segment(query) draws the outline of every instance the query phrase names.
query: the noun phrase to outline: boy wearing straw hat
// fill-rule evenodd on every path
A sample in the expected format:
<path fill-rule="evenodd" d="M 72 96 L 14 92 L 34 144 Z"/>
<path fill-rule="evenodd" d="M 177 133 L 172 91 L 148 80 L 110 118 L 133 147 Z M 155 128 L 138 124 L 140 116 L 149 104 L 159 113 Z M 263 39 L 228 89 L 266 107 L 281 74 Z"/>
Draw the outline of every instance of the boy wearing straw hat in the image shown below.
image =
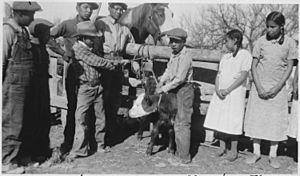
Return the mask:
<path fill-rule="evenodd" d="M 95 137 L 97 142 L 97 140 L 101 131 L 97 131 L 97 129 L 102 129 L 98 126 L 104 126 L 105 120 L 105 116 L 103 106 L 103 87 L 101 83 L 101 69 L 108 70 L 114 70 L 116 66 L 129 62 L 126 60 L 113 60 L 105 59 L 96 55 L 92 51 L 94 44 L 94 39 L 102 34 L 98 33 L 93 23 L 89 21 L 85 21 L 77 24 L 77 32 L 74 36 L 78 38 L 73 47 L 75 54 L 75 60 L 80 64 L 79 77 L 79 86 L 77 98 L 77 106 L 75 114 L 75 132 L 74 143 L 69 156 L 67 156 L 67 161 L 73 161 L 75 158 L 88 156 L 92 152 L 96 151 L 89 151 L 89 141 L 90 129 L 88 121 L 89 119 L 88 113 L 88 109 L 93 106 L 95 112 L 96 120 L 95 124 L 96 128 Z"/>

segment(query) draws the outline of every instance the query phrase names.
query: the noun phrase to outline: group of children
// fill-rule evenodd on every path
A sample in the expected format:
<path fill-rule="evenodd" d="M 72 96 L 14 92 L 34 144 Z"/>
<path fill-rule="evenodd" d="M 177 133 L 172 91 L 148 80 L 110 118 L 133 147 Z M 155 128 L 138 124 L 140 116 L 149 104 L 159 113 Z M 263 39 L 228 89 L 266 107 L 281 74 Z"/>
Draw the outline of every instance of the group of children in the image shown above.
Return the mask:
<path fill-rule="evenodd" d="M 221 60 L 215 86 L 215 93 L 211 101 L 204 124 L 206 128 L 218 131 L 220 143 L 220 150 L 217 155 L 223 157 L 230 162 L 235 161 L 238 157 L 237 147 L 239 135 L 244 134 L 253 139 L 253 154 L 244 161 L 249 164 L 257 162 L 261 157 L 260 144 L 262 140 L 269 140 L 271 145 L 269 156 L 270 165 L 274 168 L 281 168 L 277 156 L 278 142 L 286 140 L 288 128 L 288 95 L 284 85 L 291 73 L 294 61 L 298 56 L 296 42 L 284 34 L 285 17 L 280 13 L 273 11 L 266 18 L 267 33 L 258 39 L 251 54 L 242 47 L 243 34 L 238 30 L 232 30 L 226 34 L 226 46 L 230 53 L 225 54 Z M 22 143 L 28 151 L 37 157 L 49 152 L 50 106 L 48 63 L 49 56 L 46 49 L 46 45 L 50 38 L 50 28 L 54 25 L 47 20 L 37 19 L 32 23 L 34 12 L 42 9 L 37 3 L 33 5 L 26 2 L 14 3 L 15 20 L 8 21 L 4 29 L 8 33 L 5 37 L 12 36 L 12 39 L 5 38 L 9 43 L 4 43 L 3 82 L 3 107 L 2 162 L 7 165 L 7 171 L 15 167 L 11 165 L 21 146 L 19 139 L 22 125 L 24 108 L 34 117 L 27 121 L 22 130 L 27 130 L 23 137 L 27 143 Z M 78 38 L 73 46 L 76 61 L 80 64 L 79 84 L 77 108 L 76 113 L 78 122 L 74 141 L 74 145 L 68 158 L 72 160 L 81 156 L 87 156 L 90 151 L 87 140 L 90 132 L 87 127 L 86 114 L 88 109 L 92 104 L 103 116 L 103 88 L 99 82 L 93 82 L 101 76 L 100 69 L 113 70 L 129 61 L 123 60 L 105 59 L 96 55 L 92 52 L 95 37 L 100 36 L 95 26 L 91 21 L 83 21 L 76 24 L 76 33 L 74 37 Z M 179 30 L 172 38 L 173 43 L 172 47 L 175 60 L 184 56 L 177 55 L 183 48 L 187 34 Z M 172 84 L 162 86 L 157 93 L 166 92 L 182 83 L 191 79 L 191 74 L 186 74 L 182 79 Z M 297 124 L 296 105 L 292 110 L 294 117 L 290 124 L 289 137 L 297 138 Z M 294 79 L 294 89 L 293 94 L 294 104 L 298 99 L 298 65 Z M 252 75 L 251 88 L 247 106 L 245 105 L 246 87 L 250 73 Z M 186 163 L 190 163 L 189 147 L 184 143 L 181 148 Z M 191 124 L 186 118 L 186 114 L 182 113 L 178 118 L 183 121 L 178 124 Z M 29 40 L 29 36 L 24 26 L 29 26 L 29 30 L 32 37 L 31 44 Z M 178 133 L 183 131 L 183 125 L 175 125 Z M 183 73 L 190 73 L 186 70 L 192 70 L 191 64 L 187 65 Z M 190 132 L 178 136 L 186 136 L 189 140 Z M 176 72 L 172 73 L 169 71 L 172 76 L 177 79 Z M 184 37 L 175 38 L 178 32 Z M 31 107 L 27 107 L 28 100 L 32 102 Z M 24 14 L 32 19 L 23 19 Z M 4 47 L 13 45 L 12 50 Z M 13 110 L 19 110 L 19 114 L 15 111 L 12 115 Z M 34 141 L 38 141 L 42 144 L 38 145 Z M 19 123 L 11 124 L 13 120 Z M 190 105 L 186 109 L 190 112 Z M 231 148 L 227 148 L 229 141 Z M 186 94 L 181 99 L 188 97 Z M 20 18 L 16 18 L 20 12 Z M 11 147 L 11 141 L 15 147 Z M 177 47 L 181 49 L 176 52 Z M 18 51 L 16 47 L 21 47 Z M 189 87 L 189 83 L 184 86 Z M 5 131 L 11 129 L 15 131 Z M 192 91 L 184 91 L 188 93 Z"/>
<path fill-rule="evenodd" d="M 215 85 L 215 93 L 212 98 L 203 127 L 217 131 L 220 143 L 220 150 L 217 155 L 221 157 L 225 156 L 225 161 L 232 162 L 238 158 L 237 144 L 239 135 L 244 135 L 250 137 L 253 141 L 253 154 L 245 159 L 246 164 L 252 164 L 257 162 L 261 157 L 260 145 L 262 140 L 270 141 L 269 163 L 272 168 L 280 168 L 280 163 L 277 157 L 278 142 L 287 140 L 288 125 L 290 125 L 295 133 L 297 128 L 297 115 L 295 114 L 294 121 L 288 124 L 288 93 L 285 84 L 291 73 L 294 61 L 298 56 L 296 42 L 291 38 L 284 34 L 285 17 L 279 12 L 274 11 L 269 14 L 266 19 L 267 33 L 256 41 L 252 55 L 245 49 L 241 49 L 243 34 L 237 30 L 232 30 L 226 34 L 226 46 L 230 53 L 225 54 L 221 59 Z M 249 98 L 246 106 L 245 100 L 246 94 L 246 86 L 249 74 L 252 74 L 253 80 L 250 81 L 251 86 Z M 294 91 L 294 100 L 298 95 L 297 77 L 299 73 L 295 72 Z M 227 149 L 228 142 L 231 148 Z M 291 137 L 296 137 L 294 133 Z"/>

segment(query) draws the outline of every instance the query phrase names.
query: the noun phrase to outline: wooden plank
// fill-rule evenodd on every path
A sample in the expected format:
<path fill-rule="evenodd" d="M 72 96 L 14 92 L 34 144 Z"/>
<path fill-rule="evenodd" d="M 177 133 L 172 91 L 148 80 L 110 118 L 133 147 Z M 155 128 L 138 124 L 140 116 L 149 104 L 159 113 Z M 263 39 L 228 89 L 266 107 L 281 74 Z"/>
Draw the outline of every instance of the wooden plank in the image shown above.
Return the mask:
<path fill-rule="evenodd" d="M 160 59 L 164 58 L 166 59 L 170 58 L 172 51 L 171 47 L 165 46 L 143 45 L 139 44 L 129 43 L 126 47 L 126 53 L 130 55 L 135 55 L 141 57 L 160 58 Z M 187 48 L 187 50 L 191 55 L 193 59 L 193 61 L 197 61 L 214 62 L 216 63 L 220 61 L 222 55 L 221 51 L 215 50 L 199 49 Z"/>

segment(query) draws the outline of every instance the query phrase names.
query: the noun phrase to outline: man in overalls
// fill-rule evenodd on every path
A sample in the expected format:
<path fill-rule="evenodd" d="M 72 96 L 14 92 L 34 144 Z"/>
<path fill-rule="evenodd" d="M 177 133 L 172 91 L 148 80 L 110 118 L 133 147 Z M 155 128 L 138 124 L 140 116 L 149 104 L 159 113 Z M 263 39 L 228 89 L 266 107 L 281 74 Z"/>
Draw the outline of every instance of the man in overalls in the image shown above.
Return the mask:
<path fill-rule="evenodd" d="M 23 134 L 27 133 L 22 128 L 25 120 L 26 108 L 26 104 L 28 104 L 28 94 L 29 88 L 32 83 L 32 78 L 34 70 L 33 60 L 30 43 L 29 34 L 25 27 L 27 26 L 33 21 L 35 12 L 41 10 L 41 6 L 36 2 L 30 2 L 28 1 L 24 2 L 18 1 L 13 3 L 12 7 L 14 15 L 3 24 L 3 73 L 2 78 L 3 82 L 2 99 L 2 161 L 2 172 L 18 174 L 25 172 L 24 168 L 19 166 L 21 159 L 18 155 L 21 155 L 20 151 L 21 145 L 25 142 Z"/>

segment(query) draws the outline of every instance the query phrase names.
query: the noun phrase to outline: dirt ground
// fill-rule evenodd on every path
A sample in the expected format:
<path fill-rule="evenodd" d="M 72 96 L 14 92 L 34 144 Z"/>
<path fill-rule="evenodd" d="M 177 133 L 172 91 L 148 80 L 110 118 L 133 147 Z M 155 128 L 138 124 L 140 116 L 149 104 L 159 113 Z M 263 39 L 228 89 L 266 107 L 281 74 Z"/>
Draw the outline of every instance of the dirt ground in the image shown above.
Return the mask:
<path fill-rule="evenodd" d="M 239 156 L 237 160 L 231 163 L 227 163 L 220 158 L 215 156 L 217 151 L 218 143 L 212 147 L 203 146 L 204 134 L 203 124 L 206 112 L 207 106 L 199 105 L 204 101 L 199 98 L 194 100 L 194 113 L 192 117 L 191 138 L 192 138 L 191 151 L 193 159 L 191 164 L 187 165 L 179 165 L 171 161 L 172 155 L 165 149 L 163 140 L 158 140 L 154 148 L 152 156 L 146 156 L 146 151 L 147 145 L 150 140 L 150 136 L 149 130 L 145 130 L 141 144 L 137 140 L 136 133 L 138 129 L 138 123 L 137 119 L 124 118 L 121 114 L 118 119 L 118 135 L 116 141 L 116 145 L 114 145 L 109 153 L 96 153 L 88 157 L 78 159 L 71 163 L 64 162 L 50 167 L 48 161 L 38 166 L 30 166 L 26 168 L 26 173 L 31 174 L 198 174 L 286 174 L 297 174 L 297 163 L 293 161 L 292 157 L 288 156 L 285 151 L 285 145 L 281 144 L 278 151 L 281 165 L 281 169 L 275 169 L 271 168 L 268 162 L 268 143 L 262 143 L 262 159 L 255 164 L 251 165 L 244 164 L 244 159 L 252 150 L 250 138 L 241 137 L 239 143 Z M 52 125 L 50 134 L 51 148 L 58 147 L 63 141 L 63 128 L 61 124 Z M 206 94 L 202 91 L 195 91 L 195 97 Z M 124 113 L 124 109 L 121 109 L 119 113 Z M 138 94 L 142 91 L 138 90 Z"/>
<path fill-rule="evenodd" d="M 282 154 L 279 156 L 282 167 L 279 169 L 274 169 L 269 166 L 267 154 L 267 145 L 263 146 L 266 152 L 263 153 L 262 159 L 255 164 L 251 165 L 244 164 L 244 158 L 249 154 L 251 143 L 247 138 L 242 138 L 239 145 L 240 152 L 239 157 L 234 163 L 225 163 L 222 159 L 215 157 L 217 149 L 214 147 L 201 146 L 199 138 L 203 138 L 196 135 L 197 134 L 201 135 L 197 129 L 192 129 L 192 139 L 193 143 L 191 148 L 193 156 L 193 160 L 191 164 L 183 166 L 172 162 L 171 158 L 171 154 L 166 151 L 162 146 L 163 142 L 158 141 L 154 149 L 152 157 L 145 154 L 147 145 L 150 139 L 148 130 L 144 132 L 144 138 L 141 143 L 138 143 L 136 137 L 136 121 L 132 120 L 125 120 L 121 123 L 124 127 L 120 128 L 119 134 L 123 134 L 119 141 L 112 149 L 110 153 L 96 153 L 88 157 L 75 160 L 73 163 L 62 163 L 49 167 L 46 162 L 37 167 L 31 166 L 26 169 L 26 173 L 39 174 L 225 174 L 297 174 L 297 170 L 290 169 L 297 164 L 290 157 L 284 155 L 282 144 L 280 148 Z M 51 148 L 59 146 L 63 139 L 63 129 L 61 125 L 56 125 L 51 127 Z"/>

